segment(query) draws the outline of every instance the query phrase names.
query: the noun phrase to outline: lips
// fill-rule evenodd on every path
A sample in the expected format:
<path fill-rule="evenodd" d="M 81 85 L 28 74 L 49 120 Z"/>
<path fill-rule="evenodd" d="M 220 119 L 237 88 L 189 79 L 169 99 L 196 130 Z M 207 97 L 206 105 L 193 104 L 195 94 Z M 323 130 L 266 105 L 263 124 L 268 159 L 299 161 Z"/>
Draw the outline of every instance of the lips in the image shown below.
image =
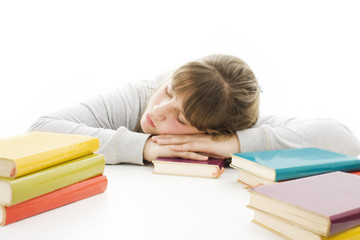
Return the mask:
<path fill-rule="evenodd" d="M 149 124 L 151 126 L 155 128 L 155 126 L 150 116 L 150 114 L 147 114 L 146 117 L 147 121 Z"/>

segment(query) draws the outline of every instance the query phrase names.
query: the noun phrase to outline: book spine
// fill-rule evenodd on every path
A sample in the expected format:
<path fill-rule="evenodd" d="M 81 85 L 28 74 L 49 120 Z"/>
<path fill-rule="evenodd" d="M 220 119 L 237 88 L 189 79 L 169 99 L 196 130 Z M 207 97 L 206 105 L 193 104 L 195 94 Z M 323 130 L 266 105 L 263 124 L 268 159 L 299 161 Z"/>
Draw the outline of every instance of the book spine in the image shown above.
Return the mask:
<path fill-rule="evenodd" d="M 359 208 L 339 214 L 330 217 L 331 226 L 330 228 L 329 235 L 332 235 L 354 227 L 360 225 L 360 208 Z"/>
<path fill-rule="evenodd" d="M 67 187 L 62 188 L 53 192 L 40 196 L 18 204 L 8 207 L 3 207 L 3 212 L 4 219 L 1 225 L 7 225 L 32 216 L 57 208 L 65 205 L 71 203 L 102 193 L 106 190 L 107 186 L 107 178 L 103 175 L 101 175 L 96 177 L 76 183 Z"/>
<path fill-rule="evenodd" d="M 14 179 L 10 182 L 13 192 L 12 196 L 13 196 L 11 203 L 4 203 L 4 205 L 9 206 L 13 205 L 50 192 L 90 178 L 99 175 L 103 174 L 105 165 L 105 160 L 103 155 L 92 154 L 87 156 L 63 163 L 22 177 Z"/>
<path fill-rule="evenodd" d="M 21 159 L 16 160 L 16 170 L 11 177 L 13 178 L 17 178 L 24 175 L 59 164 L 67 161 L 87 155 L 91 154 L 99 149 L 99 139 L 93 137 L 93 139 L 70 146 L 57 149 L 54 149 L 50 151 L 44 152 Z"/>

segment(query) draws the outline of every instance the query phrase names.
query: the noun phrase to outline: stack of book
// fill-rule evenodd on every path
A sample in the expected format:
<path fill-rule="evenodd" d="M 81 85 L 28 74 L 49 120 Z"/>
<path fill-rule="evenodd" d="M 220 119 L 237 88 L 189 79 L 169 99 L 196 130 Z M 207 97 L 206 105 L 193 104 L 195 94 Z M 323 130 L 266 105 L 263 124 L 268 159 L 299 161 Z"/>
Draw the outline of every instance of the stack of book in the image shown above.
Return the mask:
<path fill-rule="evenodd" d="M 250 201 L 248 207 L 254 210 L 254 215 L 253 222 L 262 226 L 287 239 L 300 240 L 351 240 L 360 239 L 360 190 L 360 176 L 343 172 L 332 172 L 330 173 L 322 174 L 279 183 L 275 184 L 263 185 L 249 189 L 250 195 Z"/>
<path fill-rule="evenodd" d="M 104 192 L 107 186 L 107 180 L 104 174 L 105 160 L 103 155 L 93 154 L 99 147 L 99 140 L 93 137 L 67 134 L 40 132 L 32 132 L 17 136 L 0 140 L 0 225 L 6 225 L 55 208 L 92 196 Z"/>
<path fill-rule="evenodd" d="M 360 159 L 352 156 L 349 156 L 317 148 L 301 148 L 297 149 L 290 149 L 266 151 L 239 153 L 232 154 L 232 157 L 230 166 L 238 170 L 238 182 L 242 182 L 249 187 L 252 187 L 263 184 L 268 184 L 320 174 L 330 172 L 338 171 L 351 172 L 355 172 L 360 170 Z"/>

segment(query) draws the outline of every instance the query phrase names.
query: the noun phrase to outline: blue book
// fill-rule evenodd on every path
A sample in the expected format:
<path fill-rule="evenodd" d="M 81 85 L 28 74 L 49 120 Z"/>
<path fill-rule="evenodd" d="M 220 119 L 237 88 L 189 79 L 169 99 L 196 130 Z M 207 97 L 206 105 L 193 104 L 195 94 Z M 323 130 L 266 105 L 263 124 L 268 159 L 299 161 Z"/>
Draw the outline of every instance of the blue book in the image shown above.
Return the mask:
<path fill-rule="evenodd" d="M 360 159 L 355 157 L 316 148 L 301 148 L 297 149 L 290 149 L 239 153 L 232 154 L 231 165 L 233 167 L 262 178 L 275 182 L 298 178 L 330 172 L 337 171 L 351 172 L 360 170 Z"/>

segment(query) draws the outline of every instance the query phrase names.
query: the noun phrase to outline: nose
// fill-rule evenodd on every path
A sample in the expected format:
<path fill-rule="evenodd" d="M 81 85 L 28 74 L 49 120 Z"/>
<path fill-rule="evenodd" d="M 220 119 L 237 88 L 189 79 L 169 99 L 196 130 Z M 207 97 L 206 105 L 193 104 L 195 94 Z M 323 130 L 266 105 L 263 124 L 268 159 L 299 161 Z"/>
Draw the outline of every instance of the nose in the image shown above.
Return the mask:
<path fill-rule="evenodd" d="M 157 120 L 162 121 L 166 119 L 168 114 L 170 113 L 171 107 L 171 103 L 170 101 L 166 101 L 154 106 L 153 111 L 153 118 L 154 116 Z"/>

